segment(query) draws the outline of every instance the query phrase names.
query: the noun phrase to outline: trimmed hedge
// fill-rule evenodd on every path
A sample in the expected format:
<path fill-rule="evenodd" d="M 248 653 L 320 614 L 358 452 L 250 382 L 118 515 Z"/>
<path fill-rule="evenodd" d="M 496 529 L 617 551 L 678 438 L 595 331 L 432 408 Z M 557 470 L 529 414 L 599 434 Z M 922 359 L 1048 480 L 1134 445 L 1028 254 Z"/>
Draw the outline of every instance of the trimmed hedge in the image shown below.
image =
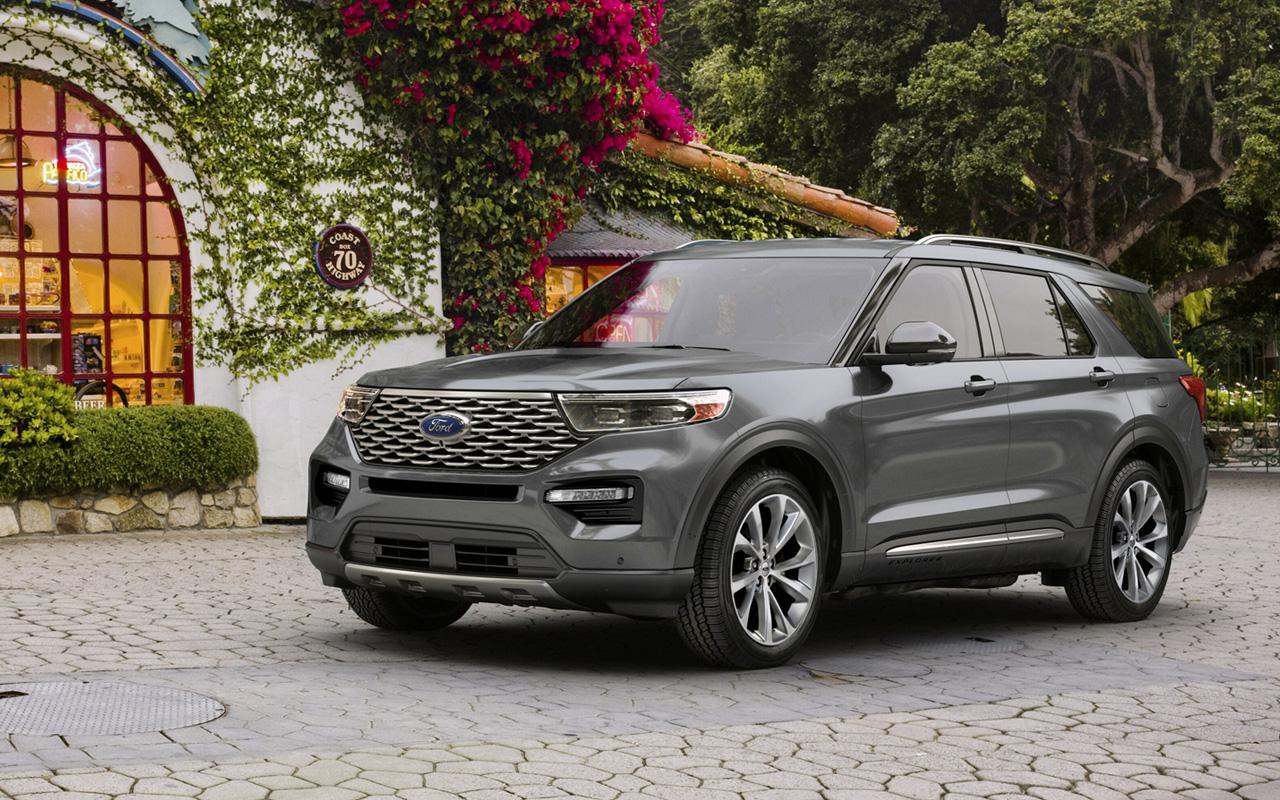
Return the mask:
<path fill-rule="evenodd" d="M 145 407 L 76 410 L 71 422 L 78 435 L 75 441 L 6 448 L 0 454 L 0 496 L 13 497 L 51 496 L 85 490 L 106 491 L 156 486 L 172 490 L 216 485 L 255 474 L 259 463 L 254 435 L 244 419 L 229 410 L 205 406 L 151 406 Z"/>

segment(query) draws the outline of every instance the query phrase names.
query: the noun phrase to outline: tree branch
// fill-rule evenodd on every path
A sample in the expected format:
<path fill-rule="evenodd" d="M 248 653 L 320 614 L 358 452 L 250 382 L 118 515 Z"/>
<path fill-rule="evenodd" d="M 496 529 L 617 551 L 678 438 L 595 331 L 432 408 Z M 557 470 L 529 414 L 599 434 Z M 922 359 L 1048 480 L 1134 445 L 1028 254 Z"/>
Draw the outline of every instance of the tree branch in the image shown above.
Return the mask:
<path fill-rule="evenodd" d="M 1158 290 L 1154 299 L 1157 310 L 1162 314 L 1170 310 L 1175 304 L 1188 295 L 1204 289 L 1232 285 L 1249 281 L 1269 270 L 1280 266 L 1280 240 L 1275 240 L 1256 253 L 1221 267 L 1203 267 L 1180 275 Z"/>

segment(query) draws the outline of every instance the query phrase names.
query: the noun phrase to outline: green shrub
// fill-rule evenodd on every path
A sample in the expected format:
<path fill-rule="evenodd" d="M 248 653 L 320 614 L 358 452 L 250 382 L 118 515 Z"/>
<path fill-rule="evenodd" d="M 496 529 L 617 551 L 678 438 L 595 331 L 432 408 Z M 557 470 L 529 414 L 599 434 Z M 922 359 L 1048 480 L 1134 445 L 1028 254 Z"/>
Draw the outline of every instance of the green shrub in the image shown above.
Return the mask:
<path fill-rule="evenodd" d="M 108 491 L 115 488 L 130 489 L 153 485 L 172 490 L 216 485 L 253 474 L 259 465 L 256 443 L 248 424 L 237 414 L 221 408 L 201 406 L 154 406 L 128 408 L 75 410 L 72 421 L 79 434 L 73 442 L 49 443 L 13 449 L 0 462 L 0 496 L 47 496 L 85 490 Z"/>
<path fill-rule="evenodd" d="M 0 380 L 0 463 L 16 448 L 75 440 L 77 434 L 72 421 L 74 409 L 73 391 L 70 387 L 36 371 L 23 369 L 11 371 L 9 379 Z"/>

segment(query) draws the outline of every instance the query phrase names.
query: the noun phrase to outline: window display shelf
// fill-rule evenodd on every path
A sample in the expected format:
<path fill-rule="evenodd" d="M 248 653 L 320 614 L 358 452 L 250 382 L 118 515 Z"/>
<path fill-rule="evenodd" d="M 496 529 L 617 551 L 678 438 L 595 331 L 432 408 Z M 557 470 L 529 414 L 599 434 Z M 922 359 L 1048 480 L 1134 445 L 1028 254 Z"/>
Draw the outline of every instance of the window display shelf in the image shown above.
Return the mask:
<path fill-rule="evenodd" d="M 29 340 L 57 340 L 62 338 L 61 333 L 28 333 L 26 337 Z M 22 334 L 14 333 L 0 333 L 0 340 L 16 340 L 20 338 Z"/>
<path fill-rule="evenodd" d="M 33 314 L 60 313 L 61 309 L 58 305 L 27 305 L 26 311 Z M 18 313 L 19 307 L 15 305 L 0 305 L 0 313 Z"/>

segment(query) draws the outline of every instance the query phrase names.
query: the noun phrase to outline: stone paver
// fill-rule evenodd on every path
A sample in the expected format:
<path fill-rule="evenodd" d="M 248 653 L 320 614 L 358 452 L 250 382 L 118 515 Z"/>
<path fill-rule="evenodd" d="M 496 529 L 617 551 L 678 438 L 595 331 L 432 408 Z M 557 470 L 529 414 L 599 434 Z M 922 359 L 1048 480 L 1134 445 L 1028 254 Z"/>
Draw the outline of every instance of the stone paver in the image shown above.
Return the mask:
<path fill-rule="evenodd" d="M 1026 577 L 1012 588 L 987 592 L 935 590 L 887 598 L 830 602 L 802 660 L 775 670 L 735 674 L 705 670 L 684 653 L 669 625 L 586 614 L 479 606 L 451 629 L 425 636 L 394 635 L 365 628 L 307 565 L 296 528 L 261 529 L 256 532 L 11 538 L 0 541 L 0 684 L 41 680 L 121 681 L 183 688 L 212 696 L 228 707 L 226 716 L 200 726 L 122 737 L 0 737 L 0 799 L 53 800 L 193 797 L 202 800 L 323 800 L 563 797 L 638 798 L 1157 798 L 1280 797 L 1280 478 L 1257 475 L 1214 475 L 1205 520 L 1188 550 L 1177 558 L 1163 603 L 1151 620 L 1130 626 L 1081 622 L 1060 592 Z"/>

